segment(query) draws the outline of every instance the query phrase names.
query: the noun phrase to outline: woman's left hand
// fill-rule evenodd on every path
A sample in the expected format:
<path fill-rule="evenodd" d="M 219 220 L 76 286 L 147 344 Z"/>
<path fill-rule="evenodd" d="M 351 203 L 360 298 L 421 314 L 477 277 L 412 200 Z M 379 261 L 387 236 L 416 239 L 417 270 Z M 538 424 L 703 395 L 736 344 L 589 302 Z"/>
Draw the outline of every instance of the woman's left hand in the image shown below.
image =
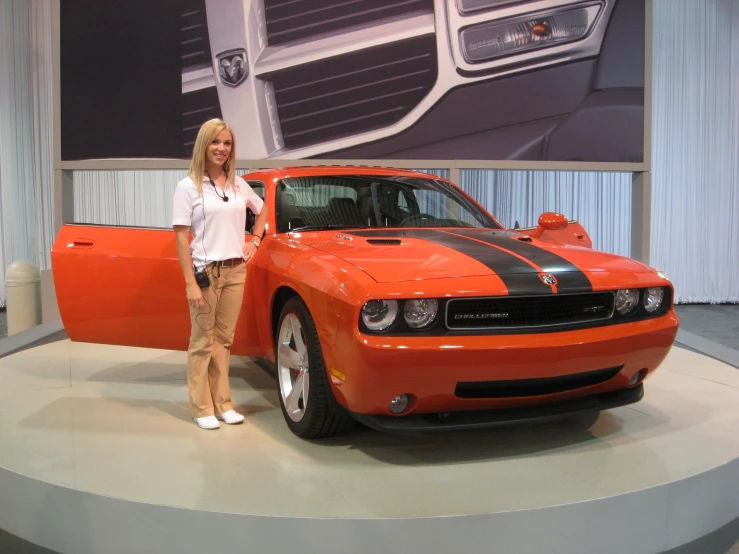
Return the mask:
<path fill-rule="evenodd" d="M 242 249 L 242 252 L 244 257 L 245 263 L 249 263 L 251 259 L 256 253 L 257 247 L 253 242 L 249 241 L 250 242 L 246 242 Z"/>

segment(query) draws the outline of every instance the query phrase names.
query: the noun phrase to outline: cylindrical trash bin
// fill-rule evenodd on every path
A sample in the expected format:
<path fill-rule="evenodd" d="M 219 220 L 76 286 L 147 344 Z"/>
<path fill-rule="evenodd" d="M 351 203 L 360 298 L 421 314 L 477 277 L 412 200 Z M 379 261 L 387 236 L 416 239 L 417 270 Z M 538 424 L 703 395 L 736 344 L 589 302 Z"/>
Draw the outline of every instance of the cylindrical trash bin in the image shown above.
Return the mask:
<path fill-rule="evenodd" d="M 41 324 L 41 311 L 40 270 L 36 265 L 29 261 L 22 260 L 13 262 L 6 271 L 6 301 L 8 336 L 13 335 Z"/>

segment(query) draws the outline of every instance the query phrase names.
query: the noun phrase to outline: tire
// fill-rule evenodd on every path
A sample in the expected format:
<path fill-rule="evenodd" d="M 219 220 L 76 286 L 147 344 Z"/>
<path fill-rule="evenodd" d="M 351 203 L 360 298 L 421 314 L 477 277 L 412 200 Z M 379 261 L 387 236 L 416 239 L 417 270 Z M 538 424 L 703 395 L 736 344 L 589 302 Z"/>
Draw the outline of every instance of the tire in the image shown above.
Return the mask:
<path fill-rule="evenodd" d="M 332 393 L 326 370 L 316 327 L 307 307 L 299 297 L 292 297 L 286 303 L 280 315 L 275 343 L 276 363 L 280 402 L 285 421 L 292 432 L 301 438 L 319 438 L 332 436 L 341 433 L 350 427 L 353 421 L 344 408 L 339 405 Z"/>

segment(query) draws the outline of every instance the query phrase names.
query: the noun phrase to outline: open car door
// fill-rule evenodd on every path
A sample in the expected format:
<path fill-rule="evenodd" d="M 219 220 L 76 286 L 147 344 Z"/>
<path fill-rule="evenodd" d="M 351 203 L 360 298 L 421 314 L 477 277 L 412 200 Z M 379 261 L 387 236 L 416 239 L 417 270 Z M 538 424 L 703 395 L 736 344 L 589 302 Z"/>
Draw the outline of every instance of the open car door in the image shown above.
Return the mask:
<path fill-rule="evenodd" d="M 180 350 L 186 350 L 189 342 L 190 324 L 184 281 L 177 257 L 174 230 L 86 225 L 65 225 L 58 234 L 51 255 L 53 273 L 58 303 L 65 329 L 72 341 Z"/>

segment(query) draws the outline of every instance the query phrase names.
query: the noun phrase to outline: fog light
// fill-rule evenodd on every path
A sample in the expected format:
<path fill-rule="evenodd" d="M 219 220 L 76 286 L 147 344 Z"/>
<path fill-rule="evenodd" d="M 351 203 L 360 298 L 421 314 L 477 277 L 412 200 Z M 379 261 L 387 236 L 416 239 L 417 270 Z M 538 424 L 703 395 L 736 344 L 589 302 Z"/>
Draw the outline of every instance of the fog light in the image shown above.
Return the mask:
<path fill-rule="evenodd" d="M 628 383 L 629 386 L 635 386 L 641 382 L 642 381 L 643 381 L 647 374 L 647 369 L 643 368 L 634 375 L 631 378 Z"/>
<path fill-rule="evenodd" d="M 389 407 L 389 411 L 394 414 L 399 414 L 406 410 L 409 404 L 409 399 L 407 394 L 401 394 L 393 399 L 390 403 Z"/>

